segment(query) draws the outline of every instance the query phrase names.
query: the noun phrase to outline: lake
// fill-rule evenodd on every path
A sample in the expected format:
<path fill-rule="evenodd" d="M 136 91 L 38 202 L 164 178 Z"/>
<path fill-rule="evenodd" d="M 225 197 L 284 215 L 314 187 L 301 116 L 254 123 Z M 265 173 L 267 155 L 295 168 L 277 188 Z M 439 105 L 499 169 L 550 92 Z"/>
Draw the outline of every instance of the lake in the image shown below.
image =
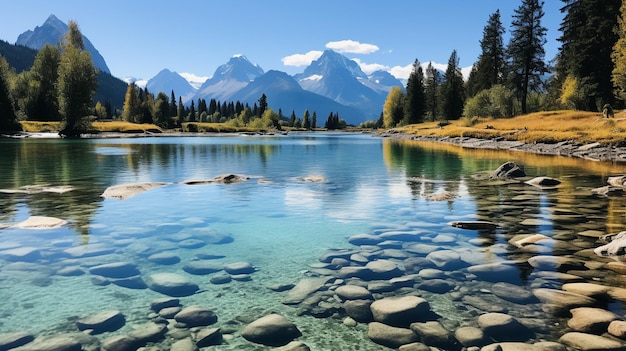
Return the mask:
<path fill-rule="evenodd" d="M 591 189 L 605 185 L 608 177 L 626 174 L 626 166 L 512 152 L 462 149 L 450 145 L 386 139 L 356 133 L 291 133 L 287 135 L 252 136 L 170 137 L 71 140 L 51 139 L 0 139 L 0 224 L 18 223 L 32 216 L 56 217 L 68 222 L 60 228 L 35 230 L 10 227 L 0 230 L 0 333 L 27 332 L 37 337 L 77 332 L 76 320 L 113 310 L 123 313 L 125 324 L 94 335 L 99 341 L 126 334 L 151 321 L 167 319 L 150 308 L 152 301 L 176 295 L 183 307 L 202 305 L 216 313 L 223 340 L 214 350 L 267 350 L 239 336 L 240 329 L 255 319 L 274 312 L 289 318 L 303 334 L 298 339 L 314 350 L 388 350 L 369 339 L 367 322 L 352 323 L 344 308 L 345 298 L 332 293 L 343 284 L 366 287 L 376 300 L 398 296 L 419 296 L 428 302 L 432 314 L 423 321 L 436 321 L 452 335 L 459 327 L 477 327 L 480 314 L 501 312 L 517 319 L 531 332 L 524 342 L 556 341 L 568 330 L 569 313 L 532 295 L 539 289 L 560 290 L 564 284 L 587 283 L 617 288 L 626 287 L 624 277 L 606 265 L 613 260 L 592 255 L 599 235 L 626 230 L 626 199 L 592 196 Z M 527 176 L 550 176 L 562 182 L 557 189 L 547 190 L 520 183 L 489 181 L 475 175 L 491 172 L 508 160 L 524 166 Z M 193 294 L 169 294 L 151 287 L 152 276 L 170 272 L 197 286 Z M 107 188 L 121 184 L 159 182 L 164 184 L 123 200 L 101 197 Z M 329 276 L 305 301 L 284 304 L 292 284 Z M 455 221 L 489 221 L 499 225 L 493 230 L 466 230 L 449 225 Z M 624 299 L 614 296 L 601 301 L 596 295 L 599 307 L 624 316 Z M 188 180 L 209 180 L 224 174 L 243 175 L 245 180 L 235 184 L 210 183 L 186 184 Z M 364 274 L 361 268 L 374 261 L 396 264 L 393 269 Z M 186 332 L 171 333 L 154 343 L 165 350 Z M 498 294 L 494 285 L 529 297 L 516 300 Z M 234 263 L 246 263 L 250 269 L 227 274 L 223 268 Z M 538 233 L 546 237 L 526 245 L 513 243 Z M 72 186 L 71 191 L 43 192 L 44 187 Z M 492 265 L 505 269 L 486 273 L 478 268 Z M 552 259 L 537 263 L 533 257 Z M 461 347 L 452 340 L 449 349 Z"/>

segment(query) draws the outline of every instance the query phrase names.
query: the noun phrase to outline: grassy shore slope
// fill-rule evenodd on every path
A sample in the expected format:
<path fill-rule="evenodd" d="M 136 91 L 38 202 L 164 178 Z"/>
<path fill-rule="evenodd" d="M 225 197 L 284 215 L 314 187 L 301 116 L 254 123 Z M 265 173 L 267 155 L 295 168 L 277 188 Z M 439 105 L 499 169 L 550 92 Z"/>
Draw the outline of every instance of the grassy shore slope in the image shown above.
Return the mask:
<path fill-rule="evenodd" d="M 394 129 L 400 133 L 421 136 L 444 137 L 464 137 L 484 139 L 492 139 L 496 138 L 511 141 L 520 141 L 526 143 L 556 143 L 564 141 L 570 141 L 578 143 L 623 143 L 626 139 L 626 112 L 616 113 L 615 117 L 610 119 L 603 118 L 601 113 L 565 110 L 539 112 L 517 117 L 504 119 L 476 118 L 463 118 L 441 127 L 438 122 L 431 122 L 411 125 Z"/>

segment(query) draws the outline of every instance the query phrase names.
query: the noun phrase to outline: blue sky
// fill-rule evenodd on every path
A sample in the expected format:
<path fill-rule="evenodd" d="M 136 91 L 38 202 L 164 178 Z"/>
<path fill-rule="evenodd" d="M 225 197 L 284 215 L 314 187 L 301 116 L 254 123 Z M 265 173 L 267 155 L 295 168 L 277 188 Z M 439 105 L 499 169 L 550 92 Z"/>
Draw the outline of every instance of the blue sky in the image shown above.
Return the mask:
<path fill-rule="evenodd" d="M 60 0 L 19 0 L 3 7 L 11 9 L 0 12 L 0 39 L 14 43 L 19 34 L 42 24 L 53 13 L 62 21 L 75 20 L 83 33 L 89 38 L 105 59 L 113 75 L 121 77 L 151 78 L 163 69 L 205 77 L 211 76 L 217 67 L 236 54 L 242 54 L 265 70 L 280 70 L 292 74 L 302 72 L 308 63 L 326 49 L 330 48 L 358 61 L 366 72 L 377 68 L 386 70 L 399 77 L 407 76 L 414 60 L 446 64 L 453 50 L 457 50 L 461 67 L 472 66 L 480 53 L 479 41 L 489 16 L 499 8 L 507 42 L 512 15 L 521 0 L 323 0 L 272 0 L 262 1 L 242 0 L 198 1 L 176 0 L 172 1 L 116 0 L 108 1 Z M 545 0 L 543 24 L 547 29 L 546 59 L 553 59 L 558 49 L 559 25 L 562 19 L 560 0 Z"/>

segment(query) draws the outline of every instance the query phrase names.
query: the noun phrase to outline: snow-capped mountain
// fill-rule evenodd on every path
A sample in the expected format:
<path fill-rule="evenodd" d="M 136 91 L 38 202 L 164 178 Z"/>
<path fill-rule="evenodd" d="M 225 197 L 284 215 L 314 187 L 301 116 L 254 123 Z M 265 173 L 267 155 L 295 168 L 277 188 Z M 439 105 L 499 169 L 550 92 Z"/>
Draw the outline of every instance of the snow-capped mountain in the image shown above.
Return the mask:
<path fill-rule="evenodd" d="M 222 101 L 228 101 L 233 99 L 229 98 L 235 93 L 246 86 L 257 77 L 261 76 L 264 72 L 260 66 L 253 64 L 243 55 L 235 55 L 225 64 L 218 67 L 212 77 L 206 80 L 204 84 L 199 88 L 193 99 L 214 99 Z"/>
<path fill-rule="evenodd" d="M 175 96 L 179 97 L 180 96 L 185 103 L 193 97 L 196 91 L 186 79 L 176 72 L 171 71 L 167 69 L 163 69 L 154 77 L 148 80 L 146 87 L 148 90 L 156 95 L 159 92 L 165 92 L 169 98 L 171 92 L 174 91 Z"/>
<path fill-rule="evenodd" d="M 387 71 L 378 70 L 369 75 L 367 80 L 360 79 L 361 83 L 380 94 L 384 94 L 385 98 L 393 86 L 399 86 L 404 88 L 407 85 Z"/>
<path fill-rule="evenodd" d="M 301 119 L 306 109 L 311 113 L 316 112 L 319 121 L 324 121 L 330 113 L 338 113 L 340 117 L 344 119 L 348 122 L 356 125 L 360 124 L 363 120 L 361 112 L 352 107 L 346 106 L 326 97 L 304 90 L 294 78 L 285 73 L 280 71 L 271 70 L 266 73 L 258 77 L 248 85 L 233 95 L 230 99 L 247 103 L 251 106 L 258 101 L 262 94 L 266 94 L 268 104 L 276 113 L 280 107 L 284 116 L 289 116 L 293 110 Z"/>
<path fill-rule="evenodd" d="M 38 50 L 44 47 L 46 44 L 57 45 L 61 42 L 64 36 L 68 31 L 68 26 L 54 15 L 52 14 L 47 19 L 42 26 L 38 26 L 33 30 L 28 30 L 18 36 L 16 43 L 18 45 L 23 45 Z M 83 39 L 85 48 L 90 54 L 94 64 L 94 66 L 102 71 L 110 74 L 110 71 L 104 59 L 87 37 L 83 34 Z"/>
<path fill-rule="evenodd" d="M 321 57 L 311 63 L 302 74 L 293 76 L 305 90 L 327 97 L 344 105 L 359 108 L 366 120 L 378 119 L 388 91 L 382 85 L 375 90 L 371 87 L 376 85 L 375 81 L 370 81 L 368 77 L 360 68 L 358 64 L 342 55 L 331 50 L 325 50 Z"/>

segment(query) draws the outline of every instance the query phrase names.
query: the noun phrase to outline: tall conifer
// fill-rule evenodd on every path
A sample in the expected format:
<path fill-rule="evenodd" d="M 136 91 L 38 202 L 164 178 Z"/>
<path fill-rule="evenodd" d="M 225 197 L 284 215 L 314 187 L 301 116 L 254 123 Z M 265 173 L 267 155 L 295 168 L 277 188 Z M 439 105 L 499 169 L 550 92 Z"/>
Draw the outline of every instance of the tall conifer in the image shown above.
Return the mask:
<path fill-rule="evenodd" d="M 464 83 L 462 73 L 459 66 L 459 59 L 456 50 L 453 51 L 449 59 L 443 82 L 441 86 L 442 110 L 444 119 L 458 120 L 462 115 L 464 107 L 465 95 Z"/>
<path fill-rule="evenodd" d="M 507 52 L 510 70 L 509 85 L 520 101 L 522 114 L 528 113 L 527 100 L 529 92 L 534 91 L 538 91 L 542 86 L 542 76 L 549 71 L 544 60 L 545 54 L 544 45 L 546 41 L 546 28 L 542 26 L 541 21 L 544 15 L 543 6 L 544 2 L 537 0 L 522 0 L 522 4 L 514 11 L 510 41 L 507 47 Z"/>
<path fill-rule="evenodd" d="M 406 98 L 405 115 L 404 120 L 405 124 L 412 124 L 424 122 L 425 101 L 424 78 L 423 70 L 418 60 L 416 59 L 413 65 L 413 70 L 408 79 L 406 87 Z"/>
<path fill-rule="evenodd" d="M 503 41 L 504 28 L 501 23 L 499 10 L 490 15 L 487 25 L 483 28 L 483 37 L 480 43 L 481 53 L 476 63 L 473 68 L 468 80 L 467 87 L 468 96 L 473 96 L 482 90 L 489 89 L 495 85 L 503 83 L 506 75 L 506 63 L 504 46 Z"/>

